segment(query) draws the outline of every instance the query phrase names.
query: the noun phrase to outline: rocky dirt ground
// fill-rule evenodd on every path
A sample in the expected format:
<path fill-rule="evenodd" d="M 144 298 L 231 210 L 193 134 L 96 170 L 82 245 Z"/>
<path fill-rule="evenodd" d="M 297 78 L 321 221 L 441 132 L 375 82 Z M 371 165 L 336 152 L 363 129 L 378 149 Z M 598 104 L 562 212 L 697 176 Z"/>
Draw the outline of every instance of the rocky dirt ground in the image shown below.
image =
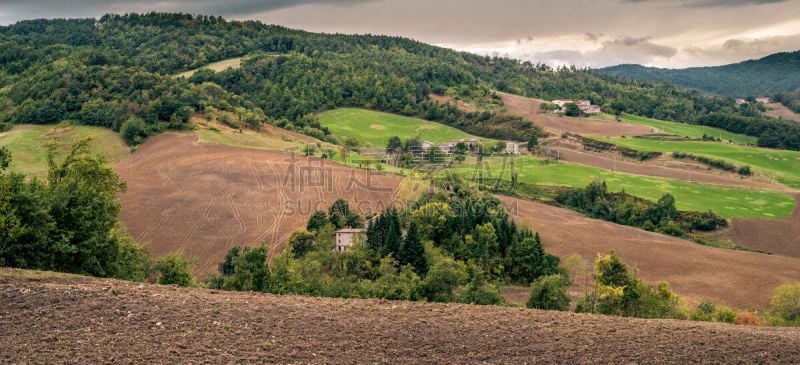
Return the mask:
<path fill-rule="evenodd" d="M 65 363 L 76 364 L 121 363 L 470 363 L 515 364 L 538 363 L 800 363 L 800 329 L 754 327 L 667 320 L 642 320 L 512 308 L 377 300 L 349 300 L 212 291 L 7 269 L 0 270 L 0 363 Z"/>

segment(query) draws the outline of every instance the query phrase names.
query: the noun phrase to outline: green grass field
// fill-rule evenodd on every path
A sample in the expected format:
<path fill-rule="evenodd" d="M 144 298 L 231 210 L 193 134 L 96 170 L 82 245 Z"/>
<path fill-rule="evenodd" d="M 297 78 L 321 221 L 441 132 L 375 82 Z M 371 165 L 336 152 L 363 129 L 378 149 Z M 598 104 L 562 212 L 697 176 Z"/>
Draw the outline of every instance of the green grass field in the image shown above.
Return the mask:
<path fill-rule="evenodd" d="M 750 189 L 723 187 L 620 173 L 586 166 L 566 163 L 543 165 L 539 159 L 528 157 L 514 159 L 514 166 L 518 173 L 519 182 L 538 185 L 584 187 L 596 178 L 605 179 L 611 191 L 620 191 L 624 189 L 627 193 L 655 201 L 669 191 L 676 199 L 678 208 L 683 210 L 706 211 L 710 209 L 727 218 L 778 218 L 789 217 L 796 203 L 793 197 L 780 193 Z M 497 158 L 487 158 L 482 166 L 484 177 L 496 177 L 501 176 L 506 180 L 510 179 L 509 159 Z M 452 173 L 467 178 L 477 177 L 481 168 L 474 165 L 463 165 L 451 169 Z"/>
<path fill-rule="evenodd" d="M 97 127 L 60 124 L 58 125 L 16 125 L 9 131 L 0 134 L 0 145 L 8 148 L 12 155 L 12 162 L 9 168 L 10 171 L 41 177 L 46 176 L 48 167 L 46 149 L 43 144 L 49 140 L 55 140 L 65 151 L 74 137 L 85 136 L 93 137 L 93 151 L 98 152 L 104 152 L 112 163 L 116 163 L 129 155 L 130 149 L 118 134 L 109 129 Z"/>
<path fill-rule="evenodd" d="M 420 139 L 436 143 L 463 138 L 478 138 L 457 129 L 438 123 L 386 113 L 354 108 L 340 108 L 319 114 L 319 120 L 322 125 L 329 128 L 335 137 L 348 137 L 355 138 L 359 142 L 358 147 L 369 147 L 378 148 L 385 147 L 392 136 L 397 136 L 404 140 L 418 135 Z M 496 140 L 485 138 L 480 138 L 485 145 L 498 142 Z"/>
<path fill-rule="evenodd" d="M 241 57 L 237 57 L 208 64 L 201 67 L 197 69 L 191 70 L 174 75 L 175 78 L 184 77 L 188 78 L 192 76 L 196 72 L 201 69 L 206 68 L 210 69 L 216 72 L 224 71 L 228 68 L 236 69 L 241 67 L 241 61 L 245 58 Z"/>
<path fill-rule="evenodd" d="M 715 142 L 689 141 L 684 142 L 678 141 L 664 141 L 630 138 L 597 138 L 602 140 L 622 146 L 644 151 L 672 152 L 676 151 L 708 156 L 713 156 L 727 160 L 737 165 L 750 165 L 758 172 L 774 178 L 779 182 L 792 188 L 800 188 L 800 151 L 777 150 L 737 145 Z"/>
<path fill-rule="evenodd" d="M 633 124 L 650 126 L 657 129 L 661 133 L 669 134 L 694 138 L 701 138 L 704 134 L 711 137 L 719 138 L 724 141 L 731 141 L 738 144 L 756 144 L 757 138 L 749 136 L 733 133 L 720 129 L 711 127 L 681 123 L 664 121 L 626 114 L 623 114 L 620 118 L 622 121 Z"/>

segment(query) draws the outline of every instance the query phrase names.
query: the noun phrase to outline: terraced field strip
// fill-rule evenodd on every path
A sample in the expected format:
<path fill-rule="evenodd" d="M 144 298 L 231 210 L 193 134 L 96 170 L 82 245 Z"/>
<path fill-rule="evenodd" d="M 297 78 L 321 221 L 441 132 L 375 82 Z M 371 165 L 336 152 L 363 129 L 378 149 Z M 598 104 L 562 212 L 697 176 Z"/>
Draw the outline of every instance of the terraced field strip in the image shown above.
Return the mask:
<path fill-rule="evenodd" d="M 404 140 L 418 136 L 422 141 L 427 140 L 435 143 L 448 141 L 463 138 L 480 138 L 485 145 L 498 142 L 497 140 L 474 136 L 452 127 L 429 121 L 386 113 L 354 108 L 340 108 L 319 114 L 320 124 L 330 129 L 334 136 L 341 138 L 348 137 L 356 139 L 359 147 L 384 148 L 392 136 L 397 136 Z"/>
<path fill-rule="evenodd" d="M 694 138 L 700 138 L 704 135 L 719 138 L 724 141 L 731 141 L 738 144 L 755 144 L 758 138 L 734 133 L 720 129 L 711 127 L 681 123 L 672 122 L 659 120 L 627 114 L 621 114 L 620 119 L 624 122 L 634 124 L 650 126 L 657 129 L 656 132 Z"/>
<path fill-rule="evenodd" d="M 522 157 L 513 160 L 513 168 L 517 171 L 519 182 L 537 185 L 583 187 L 598 177 L 605 180 L 610 190 L 615 191 L 624 190 L 628 193 L 655 201 L 666 193 L 670 193 L 675 197 L 678 209 L 698 211 L 706 211 L 710 209 L 726 218 L 781 218 L 790 216 L 796 203 L 792 196 L 776 192 L 753 189 L 726 187 L 635 175 L 568 163 L 546 164 L 542 160 L 530 157 Z M 463 178 L 473 178 L 481 175 L 485 178 L 500 178 L 510 181 L 511 173 L 511 159 L 503 158 L 486 158 L 482 164 L 456 166 L 449 171 Z"/>
<path fill-rule="evenodd" d="M 598 139 L 621 146 L 643 151 L 655 151 L 667 153 L 675 151 L 707 156 L 712 156 L 727 160 L 737 165 L 748 165 L 754 168 L 758 172 L 774 178 L 779 182 L 793 188 L 800 189 L 800 151 L 790 151 L 752 147 L 715 142 L 693 141 L 666 141 L 635 138 L 612 138 L 598 137 Z"/>

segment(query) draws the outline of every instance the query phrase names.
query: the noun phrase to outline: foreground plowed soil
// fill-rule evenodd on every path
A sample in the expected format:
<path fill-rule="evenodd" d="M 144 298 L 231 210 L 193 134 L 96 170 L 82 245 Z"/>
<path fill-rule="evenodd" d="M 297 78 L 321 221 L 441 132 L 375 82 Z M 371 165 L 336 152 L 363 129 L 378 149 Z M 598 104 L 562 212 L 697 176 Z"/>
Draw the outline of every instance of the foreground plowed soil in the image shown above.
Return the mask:
<path fill-rule="evenodd" d="M 705 298 L 740 309 L 766 309 L 776 287 L 782 284 L 800 281 L 800 259 L 742 251 L 714 248 L 634 228 L 588 218 L 572 211 L 529 201 L 504 197 L 500 197 L 510 213 L 516 220 L 530 223 L 533 230 L 538 231 L 547 250 L 563 258 L 575 253 L 581 254 L 590 264 L 598 254 L 606 254 L 612 249 L 616 250 L 622 260 L 631 267 L 638 266 L 642 278 L 649 282 L 666 281 L 679 294 L 686 297 L 694 304 Z"/>
<path fill-rule="evenodd" d="M 309 159 L 303 156 L 198 143 L 195 135 L 165 133 L 151 138 L 134 153 L 117 165 L 117 171 L 127 183 L 127 192 L 121 195 L 122 209 L 120 217 L 137 242 L 149 242 L 154 258 L 174 251 L 200 259 L 193 272 L 198 275 L 214 272 L 228 250 L 235 245 L 250 246 L 265 242 L 273 253 L 280 252 L 291 231 L 304 226 L 314 210 L 326 210 L 338 198 L 344 198 L 362 214 L 380 211 L 393 202 L 400 179 L 394 176 L 350 168 L 327 160 Z"/>
<path fill-rule="evenodd" d="M 0 363 L 59 363 L 82 364 L 113 363 L 425 363 L 495 363 L 500 364 L 551 363 L 794 363 L 800 362 L 800 330 L 665 320 L 642 320 L 512 308 L 367 300 L 348 300 L 211 291 L 5 269 L 0 269 Z"/>

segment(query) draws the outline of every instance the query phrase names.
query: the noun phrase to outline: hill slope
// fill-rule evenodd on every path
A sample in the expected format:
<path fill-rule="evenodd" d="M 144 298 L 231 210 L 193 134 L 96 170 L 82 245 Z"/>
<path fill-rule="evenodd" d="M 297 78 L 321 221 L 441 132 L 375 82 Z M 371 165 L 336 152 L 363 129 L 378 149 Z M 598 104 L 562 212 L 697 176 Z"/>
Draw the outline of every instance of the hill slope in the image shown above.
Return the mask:
<path fill-rule="evenodd" d="M 713 67 L 699 67 L 683 69 L 668 69 L 648 67 L 627 64 L 598 69 L 598 72 L 609 74 L 625 79 L 632 79 L 645 80 L 653 82 L 667 82 L 680 87 L 694 89 L 713 94 L 728 96 L 737 98 L 773 94 L 781 92 L 792 92 L 800 89 L 800 51 L 778 53 L 756 60 L 751 60 L 729 65 Z"/>
<path fill-rule="evenodd" d="M 164 134 L 154 137 L 117 165 L 118 174 L 128 183 L 128 191 L 121 196 L 122 208 L 120 219 L 138 242 L 150 242 L 153 257 L 159 257 L 171 252 L 182 252 L 185 256 L 200 258 L 195 274 L 213 273 L 232 246 L 253 246 L 263 241 L 271 244 L 270 253 L 278 253 L 292 231 L 305 225 L 309 216 L 317 209 L 326 210 L 339 197 L 346 199 L 363 214 L 382 210 L 394 200 L 400 178 L 353 169 L 333 162 L 267 151 L 198 143 L 195 135 Z"/>
<path fill-rule="evenodd" d="M 0 299 L 4 304 L 0 318 L 0 362 L 89 363 L 109 362 L 236 363 L 483 363 L 559 362 L 564 363 L 677 363 L 698 362 L 741 363 L 797 363 L 800 359 L 800 329 L 751 327 L 663 320 L 641 320 L 511 308 L 373 300 L 345 300 L 212 291 L 16 270 L 0 269 Z"/>
<path fill-rule="evenodd" d="M 706 298 L 738 308 L 767 309 L 774 288 L 782 284 L 796 281 L 800 274 L 800 259 L 702 246 L 691 242 L 634 228 L 588 218 L 572 211 L 529 201 L 505 197 L 500 198 L 515 220 L 529 223 L 541 236 L 546 249 L 563 258 L 575 253 L 582 255 L 587 261 L 592 262 L 598 254 L 604 254 L 613 248 L 627 265 L 639 267 L 642 278 L 652 283 L 662 280 L 668 282 L 677 293 L 686 297 L 695 304 Z"/>

